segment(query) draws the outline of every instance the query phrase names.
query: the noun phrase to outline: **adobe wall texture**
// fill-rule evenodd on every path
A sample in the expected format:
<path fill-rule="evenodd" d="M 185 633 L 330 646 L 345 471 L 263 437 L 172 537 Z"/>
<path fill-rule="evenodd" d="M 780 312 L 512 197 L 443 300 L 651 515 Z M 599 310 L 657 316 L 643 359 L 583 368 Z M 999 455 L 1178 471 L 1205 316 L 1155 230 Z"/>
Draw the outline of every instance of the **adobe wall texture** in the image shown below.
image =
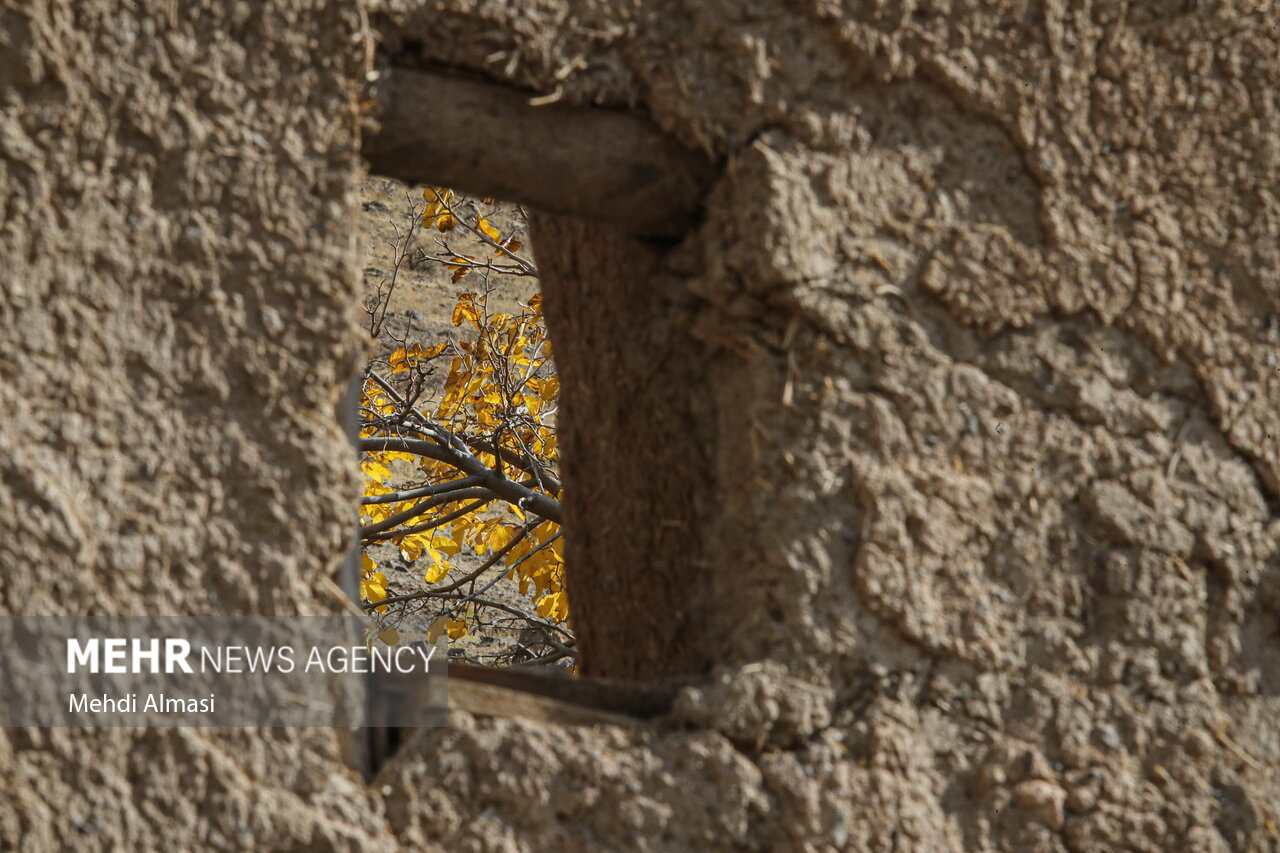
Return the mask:
<path fill-rule="evenodd" d="M 354 105 L 362 64 L 360 15 L 352 3 L 143 3 L 10 1 L 0 4 L 0 268 L 0 611 L 43 615 L 51 629 L 81 616 L 166 611 L 202 619 L 213 609 L 229 621 L 252 612 L 288 623 L 321 611 L 319 584 L 346 544 L 358 481 L 334 413 L 339 384 L 357 365 L 353 190 L 360 173 Z M 0 731 L 0 850 L 351 849 L 387 835 L 374 806 L 343 762 L 338 739 L 327 731 L 15 730 Z M 0 642 L 14 648 L 14 620 L 0 617 Z"/>
<path fill-rule="evenodd" d="M 562 377 L 572 599 L 594 673 L 648 678 L 711 672 L 705 687 L 684 693 L 669 726 L 585 729 L 460 716 L 452 731 L 420 731 L 370 789 L 357 783 L 334 736 L 318 731 L 3 732 L 0 741 L 0 848 L 473 849 L 1267 850 L 1280 842 L 1280 441 L 1280 137 L 1276 137 L 1280 36 L 1264 4 L 856 3 L 384 2 L 369 4 L 377 25 L 415 35 L 416 61 L 465 69 L 576 103 L 634 108 L 725 164 L 701 225 L 677 245 L 638 241 L 595 223 L 539 216 L 535 236 Z M 366 67 L 355 4 L 212 4 L 206 9 L 9 0 L 0 19 L 5 286 L 0 293 L 0 510 L 3 608 L 42 607 L 55 619 L 84 607 L 218 606 L 298 620 L 322 608 L 317 566 L 336 566 L 344 545 L 355 478 L 333 411 L 342 379 L 356 363 L 351 212 L 358 170 L 354 90 Z"/>
<path fill-rule="evenodd" d="M 722 682 L 682 697 L 677 716 L 705 729 L 631 736 L 533 732 L 506 722 L 423 736 L 390 775 L 395 813 L 414 814 L 422 781 L 461 765 L 466 783 L 431 795 L 438 814 L 474 814 L 478 798 L 497 816 L 482 827 L 539 846 L 647 843 L 648 848 L 1104 850 L 1263 850 L 1279 842 L 1280 695 L 1280 137 L 1276 137 L 1280 33 L 1266 4 L 872 3 L 399 3 L 380 4 L 411 60 L 467 68 L 572 102 L 641 109 L 676 136 L 726 163 L 700 226 L 675 248 L 626 239 L 597 224 L 541 216 L 534 232 L 562 378 L 571 591 L 591 673 L 649 678 L 714 669 Z M 476 785 L 488 755 L 537 756 L 535 771 L 511 767 Z M 418 817 L 421 836 L 466 838 L 471 822 Z M 619 818 L 606 826 L 580 817 L 589 806 Z"/>

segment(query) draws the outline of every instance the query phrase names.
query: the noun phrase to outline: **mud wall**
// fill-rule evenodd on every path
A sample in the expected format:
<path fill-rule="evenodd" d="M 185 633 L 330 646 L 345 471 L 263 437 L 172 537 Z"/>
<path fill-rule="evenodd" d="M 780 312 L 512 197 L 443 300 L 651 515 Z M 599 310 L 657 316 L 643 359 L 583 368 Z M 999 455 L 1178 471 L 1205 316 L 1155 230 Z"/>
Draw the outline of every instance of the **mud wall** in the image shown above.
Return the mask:
<path fill-rule="evenodd" d="M 1280 567 L 1280 371 L 1276 108 L 1277 32 L 1264 9 L 1239 5 L 903 3 L 499 4 L 381 4 L 406 60 L 461 67 L 575 103 L 635 108 L 725 165 L 700 225 L 677 245 L 629 240 L 598 224 L 541 216 L 535 236 L 562 377 L 572 596 L 593 674 L 652 678 L 710 671 L 711 685 L 684 694 L 676 717 L 700 729 L 608 737 L 561 733 L 553 743 L 507 722 L 422 739 L 390 774 L 393 806 L 421 836 L 466 837 L 482 801 L 498 816 L 492 836 L 588 849 L 596 838 L 657 849 L 1264 849 L 1278 841 L 1277 790 Z M 430 800 L 447 818 L 425 816 L 413 788 L 457 765 L 469 782 Z M 523 757 L 489 779 L 483 761 L 493 753 Z M 599 803 L 619 820 L 604 827 L 581 816 Z"/>
<path fill-rule="evenodd" d="M 1277 843 L 1280 566 L 1280 412 L 1276 99 L 1280 36 L 1259 4 L 855 4 L 382 2 L 370 9 L 421 63 L 464 69 L 577 104 L 635 109 L 725 165 L 701 224 L 678 243 L 639 241 L 599 224 L 541 216 L 535 233 L 564 380 L 571 593 L 599 675 L 704 677 L 663 725 L 592 729 L 460 716 L 452 731 L 421 731 L 371 789 L 358 784 L 336 735 L 319 731 L 5 731 L 0 739 L 0 847 L 349 849 L 434 846 L 462 849 L 1264 850 Z M 333 409 L 355 360 L 351 210 L 358 158 L 356 85 L 365 71 L 363 20 L 355 4 L 6 3 L 1 24 L 5 285 L 0 294 L 0 505 L 3 608 L 43 607 L 54 621 L 85 607 L 218 606 L 298 620 L 324 606 L 316 565 L 338 565 L 356 482 Z"/>
<path fill-rule="evenodd" d="M 0 643 L 13 650 L 15 615 L 39 613 L 52 631 L 84 615 L 223 612 L 227 621 L 252 613 L 285 623 L 306 619 L 327 605 L 316 591 L 346 545 L 357 481 L 335 413 L 340 381 L 357 365 L 353 191 L 361 166 L 356 151 L 355 95 L 362 67 L 361 16 L 352 4 L 35 2 L 0 3 L 0 259 L 0 612 Z M 0 730 L 0 850 L 352 849 L 386 836 L 376 809 L 344 762 L 339 736 L 328 730 Z"/>

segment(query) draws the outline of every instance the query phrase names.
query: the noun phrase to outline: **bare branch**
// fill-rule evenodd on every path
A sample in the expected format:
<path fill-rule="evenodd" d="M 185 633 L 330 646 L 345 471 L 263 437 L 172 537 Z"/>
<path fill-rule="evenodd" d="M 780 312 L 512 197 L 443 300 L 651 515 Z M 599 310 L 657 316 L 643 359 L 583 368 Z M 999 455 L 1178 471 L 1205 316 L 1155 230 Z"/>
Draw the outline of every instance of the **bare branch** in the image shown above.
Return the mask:
<path fill-rule="evenodd" d="M 431 508 L 468 500 L 483 499 L 486 503 L 496 499 L 496 495 L 484 488 L 471 488 L 452 491 L 430 497 L 401 512 L 382 521 L 362 527 L 360 533 L 362 539 L 367 539 L 372 536 L 392 529 L 402 523 L 419 517 Z"/>
<path fill-rule="evenodd" d="M 479 477 L 484 487 L 503 500 L 556 523 L 562 523 L 561 507 L 559 501 L 508 478 L 489 467 L 465 450 L 465 445 L 446 429 L 435 427 L 458 443 L 448 446 L 433 441 L 395 437 L 373 437 L 360 439 L 359 450 L 367 452 L 392 451 L 407 452 L 441 461 L 469 475 Z M 464 449 L 458 450 L 460 444 Z"/>
<path fill-rule="evenodd" d="M 366 544 L 379 541 L 383 541 L 434 529 L 485 507 L 492 499 L 476 501 L 446 515 L 422 524 L 362 537 L 362 541 Z"/>
<path fill-rule="evenodd" d="M 446 492 L 478 486 L 481 482 L 479 478 L 473 477 L 467 477 L 460 479 L 423 487 L 390 493 L 382 495 L 366 496 L 361 498 L 361 505 L 369 505 L 387 503 L 396 503 L 441 494 Z"/>
<path fill-rule="evenodd" d="M 505 447 L 497 447 L 491 442 L 476 438 L 464 437 L 464 441 L 473 449 L 485 453 L 494 454 L 496 449 L 503 461 L 529 474 L 553 496 L 557 496 L 561 490 L 560 480 L 538 464 L 531 454 L 521 454 L 512 449 Z"/>
<path fill-rule="evenodd" d="M 527 526 L 502 549 L 493 553 L 483 564 L 466 575 L 444 586 L 430 589 L 424 592 L 437 593 L 451 592 L 478 578 L 495 565 L 522 541 L 526 538 L 533 528 Z M 370 602 L 363 605 L 366 610 L 371 610 L 384 605 L 407 602 L 421 599 L 427 597 L 422 591 L 391 596 L 375 602 Z"/>

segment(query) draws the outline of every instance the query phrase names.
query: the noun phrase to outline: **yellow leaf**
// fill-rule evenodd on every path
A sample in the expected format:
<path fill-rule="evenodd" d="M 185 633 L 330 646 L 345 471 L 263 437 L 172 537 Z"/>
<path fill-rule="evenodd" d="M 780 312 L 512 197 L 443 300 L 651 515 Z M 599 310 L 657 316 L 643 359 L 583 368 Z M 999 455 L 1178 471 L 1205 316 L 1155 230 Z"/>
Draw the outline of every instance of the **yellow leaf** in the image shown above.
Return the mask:
<path fill-rule="evenodd" d="M 550 592 L 539 601 L 536 608 L 539 615 L 546 619 L 550 619 L 556 622 L 563 622 L 567 614 L 567 597 L 563 591 Z"/>
<path fill-rule="evenodd" d="M 457 619 L 448 620 L 447 627 L 448 635 L 450 639 L 457 639 L 463 636 L 467 633 L 467 626 L 465 621 Z"/>
<path fill-rule="evenodd" d="M 441 562 L 436 562 L 424 574 L 425 581 L 429 584 L 433 584 L 442 580 L 447 576 L 449 569 L 448 565 Z"/>
<path fill-rule="evenodd" d="M 372 504 L 367 506 L 362 509 L 362 517 L 368 519 L 367 523 L 380 523 L 393 514 L 391 511 L 391 505 L 385 503 L 380 504 Z"/>
<path fill-rule="evenodd" d="M 423 199 L 430 203 L 438 203 L 442 200 L 446 203 L 451 203 L 455 197 L 455 193 L 451 189 L 440 187 L 425 186 L 423 189 Z"/>
<path fill-rule="evenodd" d="M 428 203 L 423 213 L 421 222 L 424 228 L 435 227 L 442 231 L 450 230 L 456 225 L 456 221 L 447 209 L 454 199 L 455 195 L 452 190 L 442 188 L 424 187 L 423 196 Z"/>
<path fill-rule="evenodd" d="M 441 419 L 452 417 L 458 410 L 461 400 L 461 392 L 458 390 L 447 392 L 437 409 L 436 416 Z"/>
<path fill-rule="evenodd" d="M 460 551 L 460 544 L 453 537 L 440 534 L 433 536 L 432 544 L 434 548 L 450 557 L 457 556 Z"/>
<path fill-rule="evenodd" d="M 504 525 L 497 525 L 489 532 L 488 539 L 488 546 L 491 551 L 497 551 L 506 546 L 511 541 L 515 534 L 515 529 Z"/>
<path fill-rule="evenodd" d="M 383 482 L 389 479 L 391 475 L 389 470 L 386 465 L 374 459 L 367 459 L 361 463 L 361 469 L 369 478 L 376 481 Z"/>
<path fill-rule="evenodd" d="M 507 565 L 511 565 L 529 553 L 532 548 L 536 546 L 536 539 L 533 537 L 526 537 L 509 552 L 506 558 Z"/>
<path fill-rule="evenodd" d="M 400 637 L 398 630 L 393 626 L 387 626 L 378 633 L 378 637 L 387 645 L 395 645 L 399 643 Z"/>
<path fill-rule="evenodd" d="M 416 344 L 408 348 L 400 348 L 394 351 L 387 359 L 393 373 L 404 372 L 411 368 L 423 355 L 423 351 L 420 345 Z"/>
<path fill-rule="evenodd" d="M 501 236 L 497 229 L 485 218 L 480 217 L 477 224 L 480 231 L 495 242 L 501 243 Z"/>
<path fill-rule="evenodd" d="M 416 533 L 405 536 L 400 543 L 400 550 L 402 558 L 407 562 L 413 562 L 422 556 L 423 550 L 430 548 L 430 533 Z"/>
<path fill-rule="evenodd" d="M 362 600 L 372 603 L 384 600 L 387 596 L 387 588 L 385 576 L 380 572 L 375 572 L 360 581 L 360 592 Z M 378 607 L 379 612 L 385 612 L 386 606 Z"/>
<path fill-rule="evenodd" d="M 427 631 L 427 639 L 428 643 L 434 644 L 447 627 L 450 621 L 447 616 L 441 615 L 432 621 Z"/>
<path fill-rule="evenodd" d="M 557 561 L 554 554 L 548 547 L 533 554 L 522 564 L 521 568 L 534 577 L 545 574 L 555 567 Z"/>
<path fill-rule="evenodd" d="M 458 326 L 465 320 L 470 321 L 478 330 L 481 326 L 474 293 L 465 293 L 460 296 L 453 312 L 452 319 L 453 325 Z"/>

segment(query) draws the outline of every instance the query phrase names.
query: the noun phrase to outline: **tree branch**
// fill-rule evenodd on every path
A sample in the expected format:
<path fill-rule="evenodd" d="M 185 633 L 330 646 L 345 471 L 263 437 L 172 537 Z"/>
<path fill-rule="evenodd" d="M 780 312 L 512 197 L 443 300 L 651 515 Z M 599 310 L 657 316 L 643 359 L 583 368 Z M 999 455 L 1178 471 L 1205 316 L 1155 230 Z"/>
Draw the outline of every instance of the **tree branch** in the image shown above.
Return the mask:
<path fill-rule="evenodd" d="M 487 503 L 498 497 L 488 490 L 481 488 L 472 488 L 453 491 L 427 498 L 411 507 L 380 522 L 361 527 L 360 532 L 361 539 L 367 539 L 372 536 L 393 529 L 398 525 L 423 515 L 427 511 L 436 507 L 464 501 L 482 499 Z"/>
<path fill-rule="evenodd" d="M 385 503 L 396 503 L 423 497 L 428 497 L 480 485 L 480 478 L 467 477 L 461 479 L 402 491 L 392 492 L 387 494 L 361 497 L 361 506 Z"/>
<path fill-rule="evenodd" d="M 492 554 L 482 565 L 456 580 L 444 586 L 427 590 L 427 592 L 439 594 L 453 591 L 478 578 L 495 565 L 521 542 L 531 531 L 532 527 L 526 527 L 500 550 Z M 417 600 L 426 597 L 422 591 L 389 596 L 376 602 L 369 602 L 361 606 L 368 610 L 373 610 L 380 606 Z"/>
<path fill-rule="evenodd" d="M 561 509 L 559 501 L 538 492 L 491 469 L 474 456 L 453 447 L 430 441 L 395 437 L 372 437 L 360 439 L 359 449 L 366 452 L 393 451 L 407 452 L 444 462 L 468 475 L 479 477 L 482 485 L 503 500 L 558 524 L 562 521 Z"/>
<path fill-rule="evenodd" d="M 560 480 L 538 464 L 531 454 L 527 456 L 507 447 L 496 447 L 492 442 L 473 437 L 463 436 L 463 440 L 473 449 L 484 453 L 495 454 L 495 449 L 504 462 L 530 474 L 534 480 L 543 486 L 554 495 L 558 496 L 562 488 Z"/>
<path fill-rule="evenodd" d="M 425 523 L 406 528 L 375 534 L 362 535 L 362 542 L 366 544 L 393 539 L 434 529 L 486 506 L 493 499 L 485 499 L 468 504 L 458 510 Z"/>

